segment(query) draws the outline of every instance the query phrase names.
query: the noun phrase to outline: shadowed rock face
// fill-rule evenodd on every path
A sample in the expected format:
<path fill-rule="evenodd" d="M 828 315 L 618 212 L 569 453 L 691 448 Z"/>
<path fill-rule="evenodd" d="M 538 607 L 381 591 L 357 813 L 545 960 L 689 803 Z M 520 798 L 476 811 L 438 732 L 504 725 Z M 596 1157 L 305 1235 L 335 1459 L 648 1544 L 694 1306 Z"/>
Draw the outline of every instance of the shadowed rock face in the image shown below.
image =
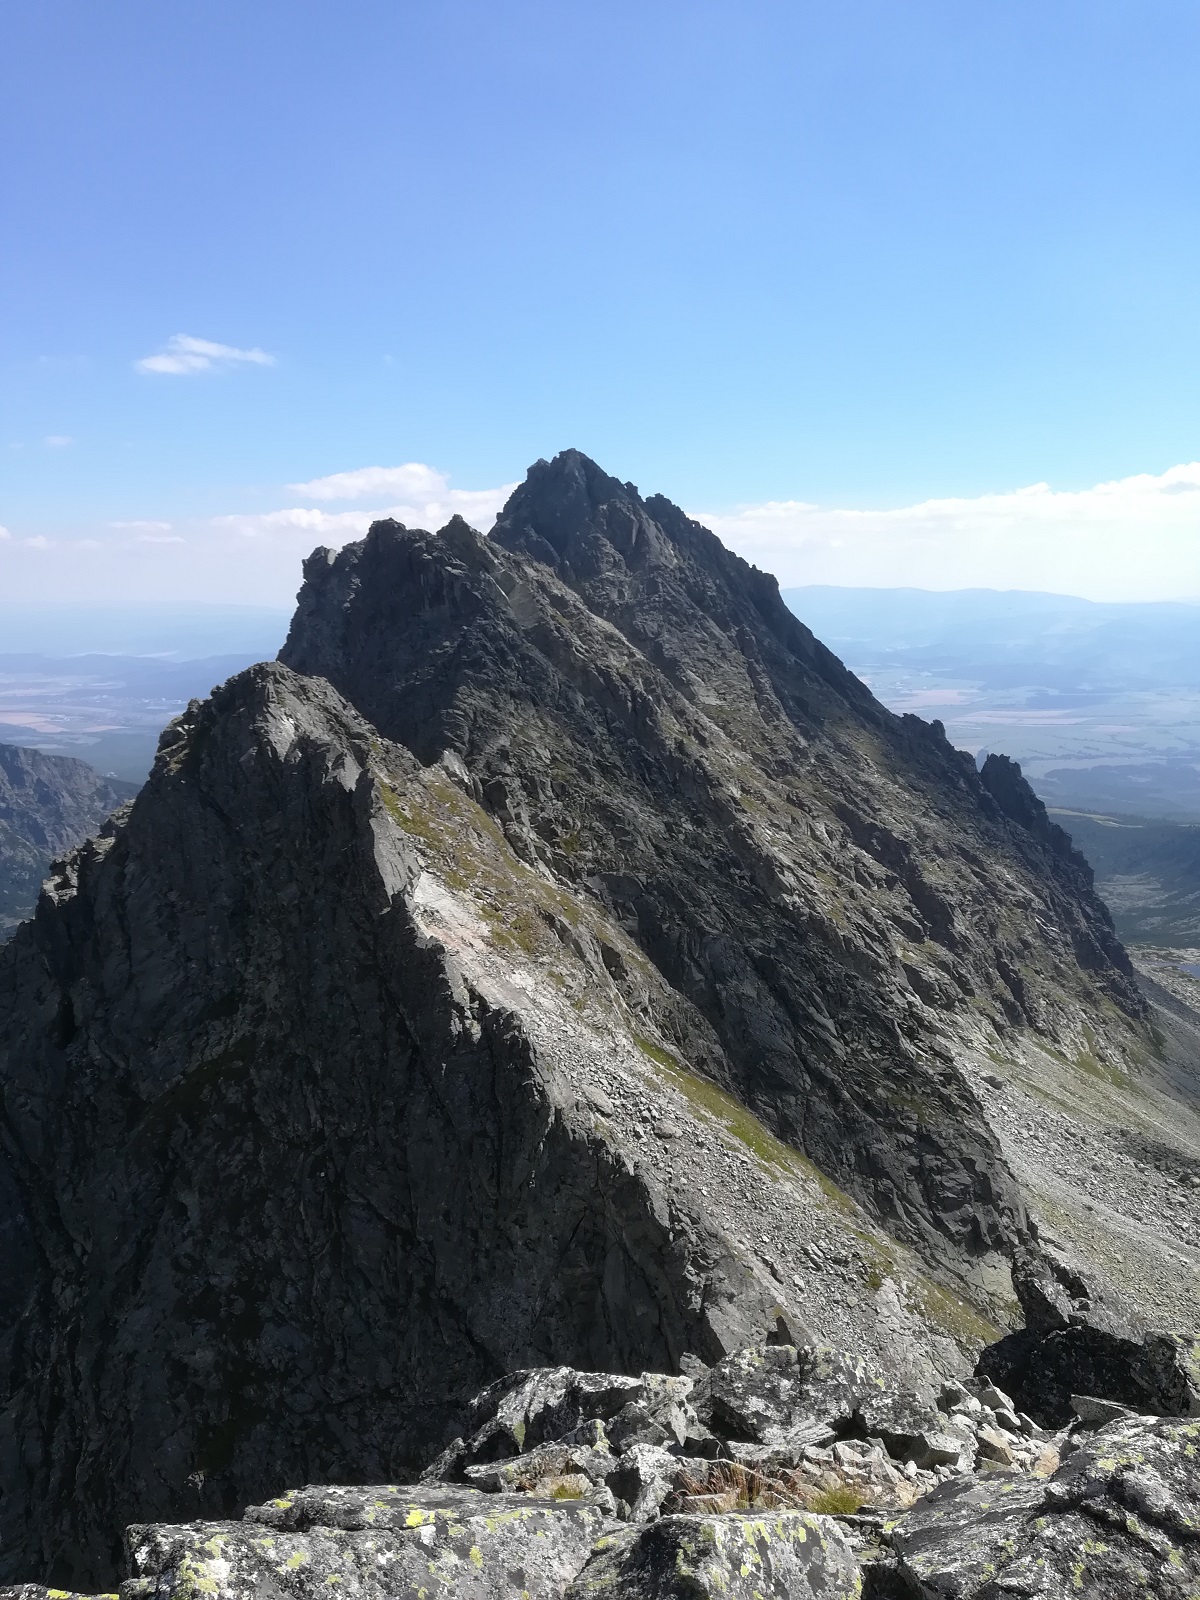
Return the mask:
<path fill-rule="evenodd" d="M 225 1513 L 293 1478 L 395 1479 L 434 1449 L 456 1407 L 497 1371 L 550 1358 L 618 1369 L 673 1365 L 687 1348 L 714 1354 L 764 1321 L 770 1291 L 733 1293 L 750 1317 L 740 1326 L 721 1273 L 730 1243 L 651 1192 L 577 1095 L 584 1070 L 620 1071 L 621 1059 L 576 1010 L 540 1004 L 536 1041 L 519 1012 L 531 999 L 483 947 L 483 930 L 422 872 L 415 845 L 424 790 L 412 757 L 383 743 L 325 683 L 267 665 L 240 676 L 167 731 L 155 772 L 131 813 L 70 859 L 30 923 L 0 953 L 0 1201 L 0 1482 L 0 1559 L 9 1574 L 40 1572 L 74 1585 L 113 1572 L 122 1525 L 140 1516 Z M 465 796 L 460 810 L 481 821 L 471 860 L 496 883 L 512 856 Z"/>
<path fill-rule="evenodd" d="M 1000 1030 L 1026 1026 L 1069 1037 L 1101 998 L 1118 1018 L 1139 1019 L 1145 1010 L 1084 863 L 1044 823 L 1044 814 L 1015 769 L 988 787 L 937 726 L 890 715 L 784 607 L 774 580 L 745 564 L 660 496 L 645 501 L 576 452 L 535 465 L 485 541 L 457 520 L 436 537 L 380 522 L 363 542 L 310 558 L 294 624 L 281 658 L 298 671 L 326 676 L 379 728 L 427 761 L 457 762 L 520 855 L 597 898 L 643 950 L 673 992 L 659 1025 L 684 1053 L 930 1255 L 959 1264 L 1023 1233 L 1023 1211 L 972 1094 L 953 1066 L 945 1027 L 989 1017 Z"/>

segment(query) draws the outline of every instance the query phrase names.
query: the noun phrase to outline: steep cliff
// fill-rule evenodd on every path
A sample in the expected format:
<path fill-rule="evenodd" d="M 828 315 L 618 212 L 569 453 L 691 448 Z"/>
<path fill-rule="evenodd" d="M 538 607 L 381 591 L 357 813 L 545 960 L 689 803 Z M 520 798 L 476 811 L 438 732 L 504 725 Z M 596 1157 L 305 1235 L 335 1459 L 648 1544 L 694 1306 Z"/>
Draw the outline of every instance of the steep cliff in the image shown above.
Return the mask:
<path fill-rule="evenodd" d="M 154 773 L 136 802 L 65 863 L 29 922 L 0 951 L 0 1216 L 0 1561 L 10 1577 L 39 1573 L 70 1586 L 112 1577 L 122 1525 L 142 1517 L 228 1513 L 290 1481 L 397 1479 L 435 1449 L 469 1394 L 508 1367 L 554 1359 L 624 1371 L 720 1354 L 784 1319 L 802 1328 L 804 1246 L 855 1264 L 859 1285 L 832 1324 L 920 1381 L 989 1331 L 960 1301 L 928 1284 L 947 1330 L 906 1309 L 898 1285 L 920 1286 L 920 1266 L 737 1104 L 690 1074 L 626 1004 L 612 974 L 665 1010 L 671 995 L 632 942 L 592 900 L 577 901 L 517 859 L 485 811 L 446 772 L 381 739 L 325 682 L 266 665 L 233 680 L 167 731 Z"/>

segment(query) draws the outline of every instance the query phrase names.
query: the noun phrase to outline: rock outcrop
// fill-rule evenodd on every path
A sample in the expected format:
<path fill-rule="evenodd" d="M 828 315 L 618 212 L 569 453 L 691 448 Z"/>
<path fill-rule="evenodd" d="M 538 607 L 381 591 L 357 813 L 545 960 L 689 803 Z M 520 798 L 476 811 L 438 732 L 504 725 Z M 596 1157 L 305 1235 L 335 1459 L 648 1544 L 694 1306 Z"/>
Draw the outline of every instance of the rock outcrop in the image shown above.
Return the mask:
<path fill-rule="evenodd" d="M 899 1558 L 879 1568 L 873 1578 L 874 1594 L 914 1600 L 939 1600 L 948 1595 L 970 1600 L 1002 1595 L 1034 1595 L 1063 1600 L 1082 1594 L 1098 1600 L 1126 1600 L 1135 1594 L 1182 1600 L 1200 1587 L 1200 1423 L 1133 1416 L 1106 1426 L 1074 1451 L 1050 1480 L 990 1477 L 946 1482 L 888 1531 L 888 1543 Z"/>
<path fill-rule="evenodd" d="M 33 911 L 41 884 L 53 860 L 81 843 L 110 813 L 134 795 L 137 786 L 102 776 L 81 760 L 46 755 L 35 749 L 0 743 L 0 938 Z"/>
<path fill-rule="evenodd" d="M 1082 1039 L 1115 1063 L 1143 1042 L 1143 1005 L 1084 867 L 1020 816 L 1012 773 L 996 797 L 936 726 L 890 716 L 782 606 L 776 587 L 663 500 L 645 501 L 571 452 L 534 470 L 487 541 L 456 520 L 437 536 L 379 523 L 363 543 L 312 557 L 284 661 L 242 673 L 171 725 L 140 797 L 56 869 L 31 920 L 0 952 L 0 1570 L 74 1587 L 112 1580 L 122 1525 L 232 1517 L 283 1483 L 400 1483 L 456 1436 L 467 1444 L 453 1471 L 483 1495 L 521 1492 L 504 1464 L 540 1442 L 556 1487 L 646 1511 L 668 1492 L 701 1504 L 783 1468 L 819 1479 L 857 1460 L 885 1488 L 982 1450 L 984 1434 L 936 1407 L 942 1385 L 1018 1319 L 1008 1264 L 1038 1239 L 959 1055 L 1032 1037 L 1065 1052 Z M 778 1414 L 743 1415 L 731 1354 L 773 1330 Z M 552 1405 L 504 1388 L 486 1417 L 468 1399 L 506 1371 L 570 1368 Z M 172 1535 L 138 1579 L 171 1591 L 199 1558 Z M 792 1400 L 843 1406 L 812 1438 Z M 662 1461 L 696 1442 L 690 1483 L 666 1483 Z M 852 1352 L 836 1361 L 795 1355 L 818 1339 Z M 605 1449 L 622 1463 L 615 1484 L 595 1470 Z M 797 1447 L 835 1454 L 786 1464 Z"/>
<path fill-rule="evenodd" d="M 1048 1441 L 989 1383 L 947 1384 L 939 1400 L 943 1431 L 956 1433 L 960 1452 L 932 1469 L 919 1469 L 906 1445 L 858 1436 L 880 1410 L 895 1417 L 914 1403 L 854 1357 L 824 1348 L 759 1345 L 683 1376 L 644 1372 L 636 1377 L 553 1368 L 511 1373 L 479 1394 L 468 1408 L 476 1432 L 447 1451 L 418 1485 L 306 1486 L 247 1509 L 240 1520 L 130 1526 L 120 1600 L 248 1600 L 277 1594 L 312 1600 L 334 1591 L 362 1600 L 511 1600 L 799 1600 L 989 1600 L 1002 1594 L 1185 1597 L 1200 1577 L 1200 1424 L 1122 1412 L 1105 1419 L 1103 1401 L 1079 1405 L 1080 1419 Z M 740 1434 L 775 1429 L 774 1463 L 753 1468 L 729 1455 Z M 0 1600 L 54 1600 L 44 1588 L 0 1590 Z M 739 1421 L 730 1423 L 717 1399 L 732 1392 Z M 819 1435 L 837 1440 L 830 1448 L 810 1442 Z"/>

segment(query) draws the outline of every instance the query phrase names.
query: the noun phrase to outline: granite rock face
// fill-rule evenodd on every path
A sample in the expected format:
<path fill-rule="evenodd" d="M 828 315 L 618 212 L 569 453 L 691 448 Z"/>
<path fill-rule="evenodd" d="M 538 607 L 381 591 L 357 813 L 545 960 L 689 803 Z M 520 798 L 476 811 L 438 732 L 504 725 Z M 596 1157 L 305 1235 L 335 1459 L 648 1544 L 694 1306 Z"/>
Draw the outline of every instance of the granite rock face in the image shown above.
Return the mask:
<path fill-rule="evenodd" d="M 81 760 L 46 755 L 36 749 L 0 744 L 0 937 L 33 911 L 41 884 L 53 860 L 82 842 L 109 814 L 137 793 L 135 785 L 104 777 Z"/>
<path fill-rule="evenodd" d="M 612 1535 L 600 1542 L 594 1555 L 567 1592 L 567 1600 L 726 1600 L 855 1600 L 862 1594 L 861 1568 L 844 1533 L 831 1518 L 794 1511 L 777 1511 L 766 1515 L 671 1516 L 639 1531 Z"/>
<path fill-rule="evenodd" d="M 191 1600 L 199 1594 L 226 1600 L 255 1600 L 264 1595 L 344 1595 L 350 1600 L 498 1600 L 519 1594 L 533 1600 L 558 1600 L 587 1561 L 607 1522 L 602 1512 L 591 1506 L 520 1496 L 486 1496 L 469 1489 L 435 1491 L 382 1487 L 347 1492 L 332 1488 L 285 1495 L 265 1507 L 249 1507 L 242 1522 L 175 1526 L 132 1526 L 125 1535 L 130 1580 L 121 1586 L 122 1600 Z"/>
<path fill-rule="evenodd" d="M 135 806 L 64 865 L 29 923 L 0 952 L 2 1270 L 0 1346 L 0 1559 L 14 1576 L 37 1570 L 64 1584 L 112 1572 L 120 1525 L 149 1515 L 225 1514 L 285 1479 L 391 1479 L 430 1454 L 468 1396 L 498 1371 L 550 1357 L 617 1371 L 672 1366 L 690 1348 L 714 1357 L 763 1326 L 783 1290 L 706 1217 L 702 1198 L 629 1160 L 592 1101 L 655 1064 L 613 1027 L 617 1004 L 597 940 L 616 956 L 622 935 L 578 922 L 575 955 L 559 940 L 571 908 L 539 892 L 475 804 L 436 778 L 428 789 L 412 756 L 383 742 L 325 683 L 267 665 L 240 676 L 169 730 L 155 771 Z M 438 803 L 460 851 L 509 920 L 520 902 L 519 943 L 422 869 L 419 844 Z M 529 974 L 537 938 L 554 951 L 558 980 L 576 979 L 571 999 Z"/>

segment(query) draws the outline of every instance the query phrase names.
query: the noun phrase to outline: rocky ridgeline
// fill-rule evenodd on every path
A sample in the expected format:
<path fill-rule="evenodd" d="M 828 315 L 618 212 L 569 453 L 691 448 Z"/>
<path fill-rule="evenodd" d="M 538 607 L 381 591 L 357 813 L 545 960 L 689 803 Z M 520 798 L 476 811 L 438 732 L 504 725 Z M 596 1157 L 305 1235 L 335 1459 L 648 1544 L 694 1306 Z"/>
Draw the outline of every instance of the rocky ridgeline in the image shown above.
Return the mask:
<path fill-rule="evenodd" d="M 746 1348 L 710 1369 L 695 1361 L 686 1374 L 625 1376 L 559 1367 L 517 1372 L 485 1388 L 469 1406 L 470 1435 L 454 1439 L 413 1486 L 310 1486 L 247 1509 L 241 1521 L 129 1528 L 121 1600 L 239 1600 L 269 1595 L 315 1600 L 335 1592 L 358 1600 L 591 1600 L 777 1600 L 946 1597 L 1192 1595 L 1200 1578 L 1200 1422 L 1140 1416 L 1103 1399 L 1075 1397 L 1072 1424 L 1046 1433 L 987 1378 L 944 1384 L 936 1405 L 893 1387 L 861 1360 L 829 1349 L 777 1343 Z M 0 1600 L 47 1600 L 47 1591 L 29 1585 L 0 1592 Z"/>

